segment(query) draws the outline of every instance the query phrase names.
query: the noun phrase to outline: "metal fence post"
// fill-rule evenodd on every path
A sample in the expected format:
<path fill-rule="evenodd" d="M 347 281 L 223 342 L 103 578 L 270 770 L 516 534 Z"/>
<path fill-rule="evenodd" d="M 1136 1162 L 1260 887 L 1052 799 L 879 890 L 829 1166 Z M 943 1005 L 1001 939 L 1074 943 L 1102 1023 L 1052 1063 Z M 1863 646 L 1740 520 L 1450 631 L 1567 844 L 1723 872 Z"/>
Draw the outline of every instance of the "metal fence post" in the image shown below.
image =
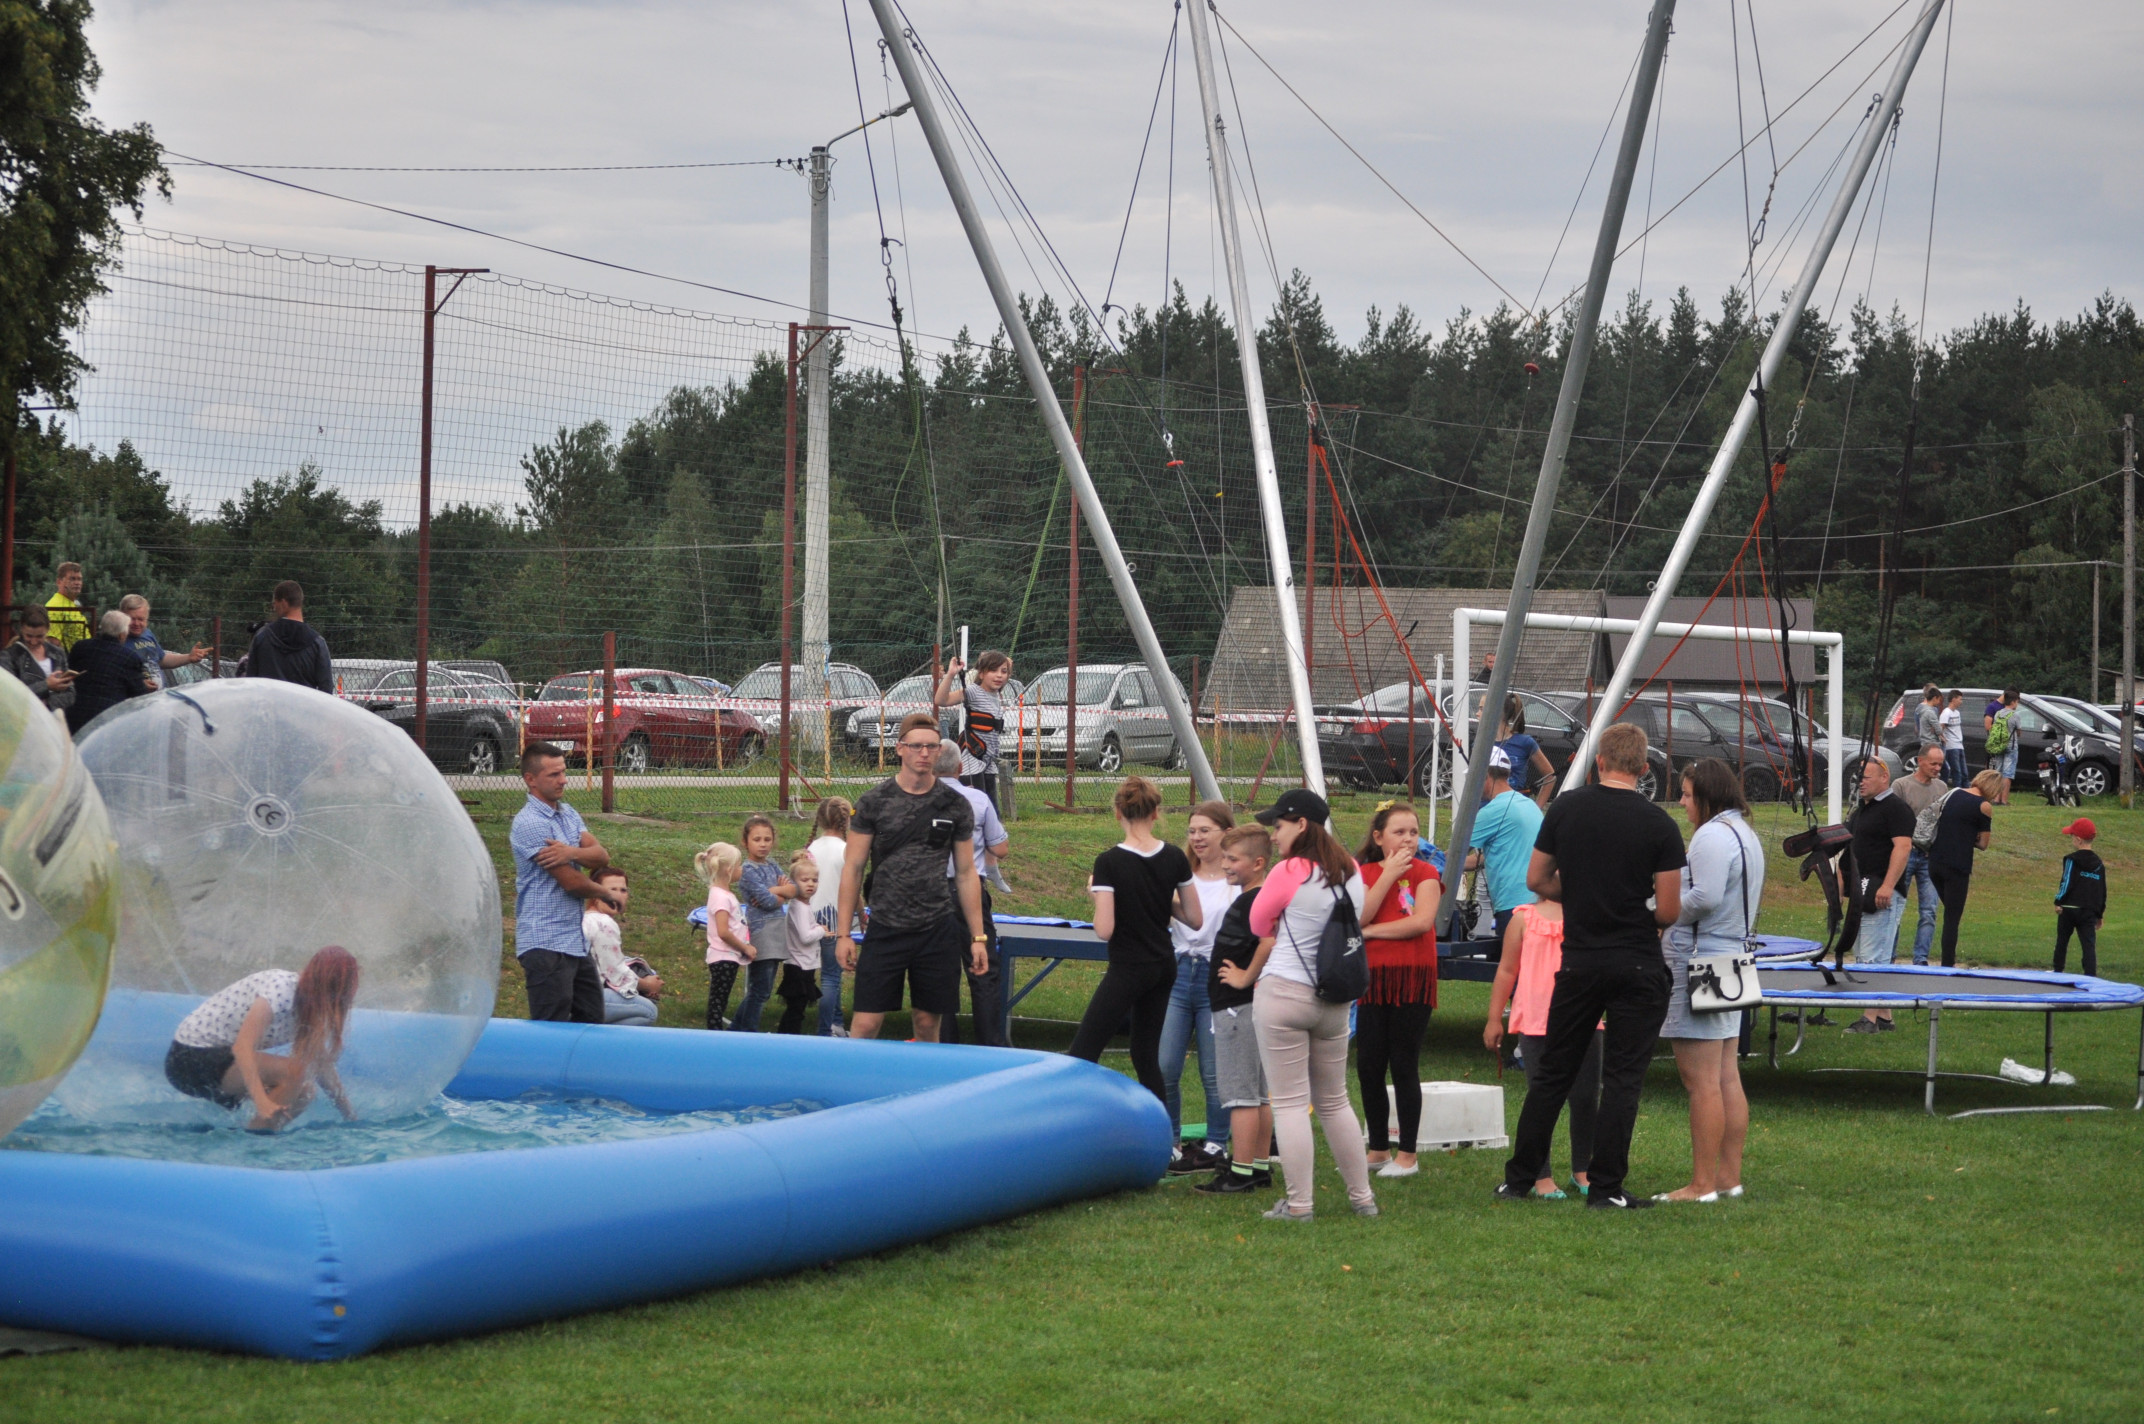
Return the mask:
<path fill-rule="evenodd" d="M 601 807 L 604 813 L 615 812 L 614 774 L 617 745 L 614 728 L 615 708 L 615 667 L 616 635 L 614 631 L 605 631 L 604 638 L 603 693 L 602 732 L 604 743 Z"/>

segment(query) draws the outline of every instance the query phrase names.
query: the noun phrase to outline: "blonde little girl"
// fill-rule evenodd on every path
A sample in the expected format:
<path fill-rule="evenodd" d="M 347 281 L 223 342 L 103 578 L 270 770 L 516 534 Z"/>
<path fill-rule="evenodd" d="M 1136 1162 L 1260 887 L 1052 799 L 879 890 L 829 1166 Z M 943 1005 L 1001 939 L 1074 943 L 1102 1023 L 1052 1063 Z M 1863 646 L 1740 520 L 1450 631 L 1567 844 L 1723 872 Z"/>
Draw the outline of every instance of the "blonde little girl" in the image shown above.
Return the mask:
<path fill-rule="evenodd" d="M 756 958 L 757 952 L 746 932 L 744 913 L 733 890 L 744 856 L 735 845 L 716 841 L 694 857 L 695 870 L 709 887 L 706 901 L 709 985 L 706 1026 L 711 1030 L 729 1027 L 726 1011 L 740 968 Z"/>
<path fill-rule="evenodd" d="M 789 875 L 796 892 L 784 911 L 787 956 L 777 992 L 784 1002 L 784 1010 L 776 1031 L 787 1034 L 801 1034 L 806 1007 L 822 998 L 818 978 L 821 961 L 821 940 L 825 930 L 811 904 L 818 887 L 818 868 L 813 852 L 808 848 L 797 851 L 789 860 Z"/>

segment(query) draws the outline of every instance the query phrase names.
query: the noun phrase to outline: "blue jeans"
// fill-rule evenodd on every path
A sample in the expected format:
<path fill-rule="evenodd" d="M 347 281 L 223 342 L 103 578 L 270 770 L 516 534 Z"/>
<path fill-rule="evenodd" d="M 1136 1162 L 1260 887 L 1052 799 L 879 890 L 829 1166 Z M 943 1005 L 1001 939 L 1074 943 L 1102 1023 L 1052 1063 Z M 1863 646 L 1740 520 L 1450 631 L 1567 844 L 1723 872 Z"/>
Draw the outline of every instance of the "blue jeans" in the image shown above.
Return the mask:
<path fill-rule="evenodd" d="M 1938 898 L 1935 891 L 1926 852 L 1915 848 L 1910 853 L 1903 878 L 1912 884 L 1918 911 L 1918 922 L 1912 950 L 1912 962 L 1917 965 L 1928 965 L 1937 925 Z"/>
<path fill-rule="evenodd" d="M 783 961 L 762 959 L 753 961 L 747 968 L 748 986 L 745 998 L 734 1020 L 734 1026 L 738 1031 L 759 1032 L 761 1015 L 771 998 L 781 973 Z"/>
<path fill-rule="evenodd" d="M 818 1035 L 831 1036 L 836 1028 L 845 1026 L 841 1006 L 841 997 L 844 975 L 837 951 L 837 941 L 830 936 L 821 939 L 821 953 L 819 979 L 822 995 L 818 1003 Z"/>
<path fill-rule="evenodd" d="M 1230 1141 L 1231 1119 L 1222 1109 L 1209 994 L 1210 960 L 1180 953 L 1176 957 L 1176 975 L 1162 1029 L 1159 1052 L 1172 1134 L 1180 1133 L 1182 1120 L 1181 1081 L 1187 1054 L 1195 1040 L 1201 1082 L 1205 1097 L 1206 1140 L 1224 1146 Z"/>
<path fill-rule="evenodd" d="M 1969 775 L 1965 752 L 1962 747 L 1945 749 L 1945 767 L 1944 780 L 1953 788 L 1963 787 L 1968 783 Z"/>
<path fill-rule="evenodd" d="M 1863 964 L 1890 964 L 1894 962 L 1896 939 L 1906 905 L 1906 898 L 1902 888 L 1894 890 L 1889 909 L 1863 912 L 1854 948 L 1855 962 Z"/>

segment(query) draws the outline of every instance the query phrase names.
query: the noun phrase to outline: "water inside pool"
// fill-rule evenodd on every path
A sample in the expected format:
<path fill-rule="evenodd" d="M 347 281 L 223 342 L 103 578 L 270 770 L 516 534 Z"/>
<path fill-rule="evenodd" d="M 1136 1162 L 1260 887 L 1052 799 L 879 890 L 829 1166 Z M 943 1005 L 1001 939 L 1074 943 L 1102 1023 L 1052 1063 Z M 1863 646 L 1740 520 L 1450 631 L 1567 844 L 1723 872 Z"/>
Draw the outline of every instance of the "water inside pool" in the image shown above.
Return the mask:
<path fill-rule="evenodd" d="M 469 1100 L 441 1096 L 421 1112 L 382 1122 L 347 1122 L 315 1115 L 276 1135 L 248 1133 L 235 1113 L 227 1125 L 201 1122 L 129 1125 L 83 1122 L 70 1116 L 55 1100 L 48 1101 L 0 1144 L 0 1150 L 50 1151 L 284 1170 L 304 1170 L 365 1165 L 424 1156 L 585 1144 L 718 1130 L 800 1115 L 824 1105 L 800 1100 L 738 1109 L 669 1113 L 649 1112 L 619 1101 L 528 1096 L 511 1100 Z"/>

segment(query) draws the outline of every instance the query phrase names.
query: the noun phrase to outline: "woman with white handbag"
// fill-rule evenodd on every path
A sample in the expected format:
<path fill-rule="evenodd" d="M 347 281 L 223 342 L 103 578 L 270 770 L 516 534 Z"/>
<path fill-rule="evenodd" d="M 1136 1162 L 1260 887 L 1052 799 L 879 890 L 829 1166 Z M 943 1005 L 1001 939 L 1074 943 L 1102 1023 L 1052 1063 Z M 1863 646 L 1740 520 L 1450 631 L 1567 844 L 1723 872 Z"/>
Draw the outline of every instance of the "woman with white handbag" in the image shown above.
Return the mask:
<path fill-rule="evenodd" d="M 1750 942 L 1761 899 L 1765 868 L 1762 844 L 1749 824 L 1739 777 L 1724 761 L 1706 757 L 1683 770 L 1681 803 L 1694 829 L 1688 844 L 1680 919 L 1666 933 L 1662 949 L 1674 983 L 1661 1036 L 1670 1041 L 1690 1102 L 1693 1167 L 1690 1184 L 1655 1198 L 1667 1202 L 1708 1202 L 1742 1194 L 1741 1161 L 1748 1130 L 1748 1104 L 1739 1076 L 1736 1048 L 1743 1010 L 1759 1001 Z"/>

